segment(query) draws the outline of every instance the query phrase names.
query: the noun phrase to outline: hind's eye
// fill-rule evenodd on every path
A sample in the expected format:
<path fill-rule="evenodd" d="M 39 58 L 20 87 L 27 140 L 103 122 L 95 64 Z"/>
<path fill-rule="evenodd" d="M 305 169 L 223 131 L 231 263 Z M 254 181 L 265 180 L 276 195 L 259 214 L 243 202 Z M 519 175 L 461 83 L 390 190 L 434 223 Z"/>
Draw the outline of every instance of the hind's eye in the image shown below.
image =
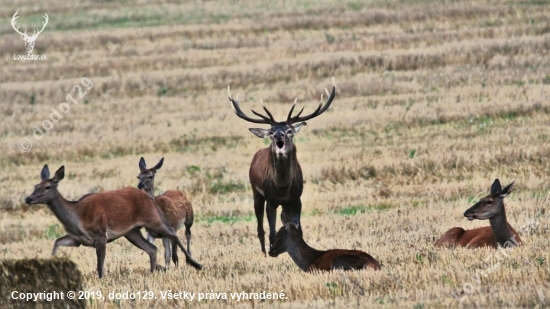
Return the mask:
<path fill-rule="evenodd" d="M 489 200 L 485 203 L 490 204 L 492 204 L 493 201 L 491 200 Z"/>
<path fill-rule="evenodd" d="M 149 179 L 153 179 L 153 176 L 150 176 Z"/>
<path fill-rule="evenodd" d="M 51 186 L 46 186 L 45 189 L 47 190 L 51 189 Z"/>

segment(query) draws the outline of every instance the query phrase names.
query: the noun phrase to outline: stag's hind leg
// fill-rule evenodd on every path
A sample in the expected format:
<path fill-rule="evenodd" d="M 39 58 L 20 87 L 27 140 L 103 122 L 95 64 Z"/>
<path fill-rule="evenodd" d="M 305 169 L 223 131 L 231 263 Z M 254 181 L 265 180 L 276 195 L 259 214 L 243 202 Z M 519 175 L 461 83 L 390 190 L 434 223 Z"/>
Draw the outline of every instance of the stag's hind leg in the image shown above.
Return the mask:
<path fill-rule="evenodd" d="M 162 238 L 163 246 L 165 250 L 164 256 L 165 260 L 165 266 L 167 270 L 169 268 L 171 255 L 173 254 L 171 251 L 171 240 L 168 238 Z"/>
<path fill-rule="evenodd" d="M 150 258 L 151 272 L 153 272 L 157 269 L 160 270 L 164 269 L 157 264 L 157 250 L 156 246 L 146 240 L 138 228 L 131 231 L 125 235 L 126 239 L 135 246 L 147 252 Z"/>
<path fill-rule="evenodd" d="M 171 241 L 172 249 L 172 260 L 177 268 L 178 265 L 179 263 L 179 258 L 177 254 L 177 243 L 175 241 Z"/>
<path fill-rule="evenodd" d="M 186 225 L 185 236 L 186 236 L 187 244 L 187 249 L 189 253 L 190 254 L 191 254 L 190 247 L 191 234 L 190 227 L 191 229 L 191 225 Z M 176 257 L 177 259 L 177 256 Z"/>
<path fill-rule="evenodd" d="M 263 228 L 263 220 L 265 208 L 265 199 L 260 193 L 254 192 L 254 207 L 255 213 L 257 220 L 257 234 L 260 241 L 261 247 L 262 252 L 266 255 L 265 244 L 265 232 Z"/>

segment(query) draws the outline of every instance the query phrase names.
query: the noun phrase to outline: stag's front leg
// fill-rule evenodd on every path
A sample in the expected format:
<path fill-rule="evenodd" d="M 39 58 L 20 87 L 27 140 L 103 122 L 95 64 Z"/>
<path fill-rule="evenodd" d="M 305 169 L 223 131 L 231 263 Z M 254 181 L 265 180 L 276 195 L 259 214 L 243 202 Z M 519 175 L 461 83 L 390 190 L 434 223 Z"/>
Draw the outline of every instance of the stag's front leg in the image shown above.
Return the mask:
<path fill-rule="evenodd" d="M 257 220 L 257 234 L 260 241 L 261 247 L 262 252 L 266 255 L 265 244 L 265 232 L 263 228 L 263 221 L 265 205 L 265 198 L 261 195 L 258 193 L 254 192 L 254 205 L 255 213 Z"/>
<path fill-rule="evenodd" d="M 60 246 L 70 246 L 77 247 L 81 245 L 78 241 L 72 238 L 68 235 L 66 235 L 56 239 L 52 252 L 52 255 L 55 255 L 57 251 Z"/>
<path fill-rule="evenodd" d="M 276 205 L 273 204 L 268 201 L 266 207 L 266 213 L 269 226 L 269 233 L 270 249 L 275 241 L 276 233 Z"/>

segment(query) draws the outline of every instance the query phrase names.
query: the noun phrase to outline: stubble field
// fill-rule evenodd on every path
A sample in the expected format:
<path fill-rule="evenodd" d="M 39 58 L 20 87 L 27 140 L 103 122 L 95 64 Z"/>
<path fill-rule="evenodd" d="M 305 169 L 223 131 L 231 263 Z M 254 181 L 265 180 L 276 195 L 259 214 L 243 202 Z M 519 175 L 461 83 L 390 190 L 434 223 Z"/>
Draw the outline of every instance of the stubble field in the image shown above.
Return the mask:
<path fill-rule="evenodd" d="M 427 1 L 282 1 L 268 4 L 249 1 L 162 2 L 71 2 L 55 0 L 42 5 L 27 0 L 16 3 L 1 0 L 0 25 L 0 258 L 49 258 L 54 240 L 65 234 L 61 225 L 46 205 L 28 206 L 23 202 L 39 181 L 42 165 L 48 164 L 52 172 L 64 164 L 66 175 L 58 190 L 71 201 L 87 193 L 107 191 L 137 185 L 138 161 L 142 155 L 150 166 L 164 156 L 166 162 L 155 178 L 157 192 L 179 188 L 191 200 L 196 214 L 190 252 L 205 267 L 201 272 L 184 265 L 151 275 L 147 255 L 122 238 L 107 245 L 105 278 L 97 278 L 95 249 L 62 247 L 57 254 L 75 261 L 85 277 L 84 288 L 89 291 L 113 292 L 155 291 L 157 300 L 89 300 L 90 308 L 257 307 L 397 307 L 420 308 L 437 306 L 496 307 L 547 307 L 550 303 L 549 182 L 550 164 L 550 10 L 547 1 L 487 1 L 483 2 Z M 338 93 L 330 109 L 303 128 L 295 139 L 305 180 L 302 221 L 305 240 L 316 249 L 363 249 L 383 264 L 383 270 L 308 274 L 301 271 L 285 253 L 277 258 L 263 257 L 257 237 L 248 169 L 253 153 L 269 144 L 247 131 L 253 125 L 234 116 L 227 99 L 227 85 L 239 96 L 243 110 L 260 109 L 260 97 L 279 120 L 285 117 L 295 97 L 309 114 L 335 77 Z M 517 230 L 535 221 L 521 236 L 525 245 L 509 251 L 501 261 L 495 258 L 496 249 L 434 249 L 433 241 L 451 227 L 460 226 L 468 229 L 488 225 L 488 221 L 469 221 L 461 214 L 487 192 L 495 177 L 507 184 L 516 180 L 516 190 L 506 199 L 508 220 Z M 10 20 L 18 9 L 22 28 L 40 27 L 42 14 L 48 13 L 50 21 L 36 42 L 35 55 L 47 55 L 47 61 L 15 61 L 12 54 L 25 54 L 24 41 L 11 29 Z M 284 292 L 284 300 L 233 300 L 229 293 Z M 160 290 L 196 292 L 195 300 L 161 300 Z M 48 131 L 41 124 L 66 101 L 70 107 Z M 94 83 L 81 98 L 73 88 L 85 77 Z M 198 293 L 227 293 L 228 300 L 197 300 Z M 23 153 L 17 145 L 25 137 L 33 146 Z M 164 264 L 161 240 L 156 241 L 159 263 Z M 32 136 L 37 125 L 45 134 Z M 68 92 L 78 103 L 65 100 Z"/>

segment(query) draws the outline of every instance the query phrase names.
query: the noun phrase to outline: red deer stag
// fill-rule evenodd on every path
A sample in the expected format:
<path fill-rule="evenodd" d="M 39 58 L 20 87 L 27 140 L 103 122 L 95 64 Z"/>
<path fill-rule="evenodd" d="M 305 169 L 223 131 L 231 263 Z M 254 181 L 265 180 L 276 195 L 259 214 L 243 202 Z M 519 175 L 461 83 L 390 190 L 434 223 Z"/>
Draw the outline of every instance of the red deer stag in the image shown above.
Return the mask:
<path fill-rule="evenodd" d="M 67 201 L 57 190 L 58 183 L 64 178 L 64 166 L 60 167 L 55 173 L 54 177 L 50 179 L 50 172 L 46 164 L 41 171 L 41 182 L 36 185 L 33 193 L 24 200 L 28 204 L 46 204 L 65 228 L 67 235 L 56 239 L 51 255 L 55 255 L 59 246 L 72 246 L 77 247 L 81 245 L 95 248 L 97 256 L 97 267 L 99 278 L 103 277 L 104 263 L 107 243 L 123 236 L 135 246 L 145 251 L 149 254 L 152 273 L 158 267 L 156 258 L 157 248 L 143 237 L 140 228 L 144 227 L 158 235 L 169 238 L 177 243 L 187 257 L 187 262 L 197 269 L 202 269 L 201 265 L 191 258 L 172 228 L 165 223 L 159 210 L 151 197 L 141 190 L 130 187 L 112 191 L 85 195 L 77 201 Z"/>
<path fill-rule="evenodd" d="M 449 230 L 438 239 L 435 243 L 435 247 L 458 246 L 471 248 L 484 247 L 490 247 L 497 248 L 498 246 L 507 247 L 521 245 L 522 242 L 517 232 L 507 221 L 503 199 L 513 190 L 514 182 L 502 189 L 499 179 L 496 179 L 492 185 L 490 194 L 483 198 L 469 209 L 464 212 L 464 216 L 468 218 L 470 221 L 475 219 L 482 220 L 489 220 L 491 226 L 482 227 L 470 230 L 465 230 L 459 227 L 455 227 Z"/>
<path fill-rule="evenodd" d="M 275 257 L 285 252 L 287 252 L 295 263 L 304 271 L 310 272 L 319 270 L 328 271 L 337 269 L 350 270 L 357 270 L 369 268 L 376 270 L 381 269 L 381 264 L 370 255 L 362 251 L 356 250 L 350 250 L 336 249 L 325 251 L 316 250 L 308 245 L 303 239 L 299 229 L 299 218 L 295 216 L 278 231 L 275 241 L 269 252 L 270 256 Z"/>
<path fill-rule="evenodd" d="M 239 105 L 238 101 L 233 99 L 228 91 L 228 95 L 233 110 L 237 116 L 249 122 L 270 125 L 271 129 L 253 128 L 248 129 L 258 137 L 271 139 L 271 146 L 260 150 L 253 157 L 249 171 L 249 177 L 253 193 L 255 215 L 257 219 L 257 231 L 263 253 L 266 254 L 263 224 L 264 208 L 266 213 L 270 231 L 269 238 L 270 246 L 274 243 L 276 232 L 276 209 L 280 204 L 283 208 L 282 212 L 289 218 L 300 215 L 302 206 L 300 198 L 303 190 L 303 180 L 302 171 L 296 155 L 297 151 L 292 139 L 306 123 L 305 121 L 319 116 L 329 108 L 335 96 L 335 84 L 331 94 L 325 89 L 329 97 L 325 104 L 321 101 L 317 109 L 309 115 L 300 117 L 303 109 L 295 116 L 291 116 L 296 104 L 296 99 L 285 121 L 281 122 L 276 122 L 272 115 L 262 102 L 262 106 L 267 115 L 263 115 L 253 110 L 251 112 L 261 118 L 251 118 L 244 114 Z M 301 228 L 298 229 L 302 233 Z"/>
<path fill-rule="evenodd" d="M 164 157 L 154 167 L 147 169 L 145 161 L 142 156 L 139 163 L 140 173 L 137 178 L 139 179 L 138 188 L 143 190 L 148 194 L 155 199 L 155 201 L 164 215 L 169 225 L 176 231 L 185 225 L 186 229 L 185 233 L 187 241 L 187 250 L 191 255 L 190 246 L 191 233 L 190 229 L 193 224 L 194 216 L 192 206 L 188 199 L 179 190 L 169 190 L 157 196 L 154 195 L 154 178 L 157 172 L 163 165 Z M 177 243 L 163 236 L 162 240 L 165 251 L 165 265 L 168 269 L 170 262 L 170 256 L 177 267 L 179 260 L 177 253 Z M 156 235 L 150 231 L 148 231 L 147 238 L 152 244 Z"/>

